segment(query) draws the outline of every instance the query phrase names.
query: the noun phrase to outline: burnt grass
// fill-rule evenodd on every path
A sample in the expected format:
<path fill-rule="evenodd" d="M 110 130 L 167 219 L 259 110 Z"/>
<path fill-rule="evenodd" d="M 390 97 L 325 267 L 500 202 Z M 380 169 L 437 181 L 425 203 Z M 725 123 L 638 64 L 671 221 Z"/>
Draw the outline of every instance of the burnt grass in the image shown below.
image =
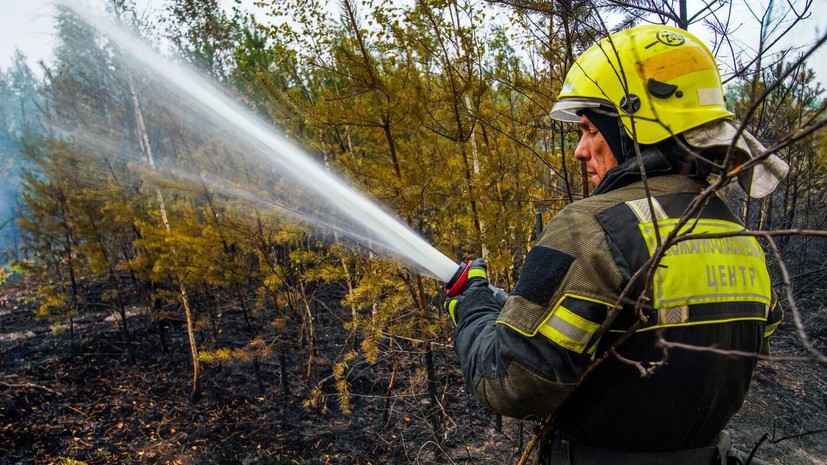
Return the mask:
<path fill-rule="evenodd" d="M 34 319 L 33 290 L 20 283 L 0 287 L 0 464 L 118 464 L 510 464 L 517 463 L 537 424 L 496 417 L 467 395 L 451 344 L 432 344 L 433 383 L 428 383 L 428 358 L 422 345 L 399 338 L 383 341 L 382 354 L 374 365 L 358 357 L 347 365 L 351 414 L 342 414 L 333 374 L 334 363 L 359 342 L 343 327 L 351 312 L 339 306 L 340 292 L 333 287 L 316 289 L 313 371 L 308 379 L 308 347 L 297 319 L 279 333 L 262 317 L 259 334 L 270 349 L 255 357 L 202 364 L 201 395 L 195 400 L 191 395 L 191 361 L 184 327 L 169 327 L 164 343 L 142 307 L 131 305 L 128 321 L 133 339 L 128 350 L 116 320 L 101 306 L 83 309 L 75 323 L 75 342 L 72 346 L 68 331 L 56 332 L 51 324 Z M 760 361 L 747 401 L 728 427 L 738 448 L 748 451 L 759 445 L 757 456 L 776 464 L 825 464 L 827 455 L 827 366 L 812 362 Z M 221 313 L 220 332 L 206 323 L 199 333 L 202 348 L 243 347 L 249 340 L 241 313 L 230 308 Z M 806 356 L 789 314 L 772 342 L 775 356 Z M 827 343 L 827 320 L 822 313 L 808 318 L 811 342 L 824 353 Z"/>

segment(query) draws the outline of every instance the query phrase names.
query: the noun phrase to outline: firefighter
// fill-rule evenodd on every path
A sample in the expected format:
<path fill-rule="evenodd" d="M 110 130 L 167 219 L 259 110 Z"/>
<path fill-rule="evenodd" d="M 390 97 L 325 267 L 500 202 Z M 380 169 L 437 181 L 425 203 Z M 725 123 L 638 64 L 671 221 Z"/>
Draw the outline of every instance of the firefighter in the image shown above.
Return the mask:
<path fill-rule="evenodd" d="M 724 235 L 745 229 L 736 215 L 714 194 L 684 223 L 680 219 L 709 184 L 708 177 L 722 166 L 731 171 L 764 151 L 752 135 L 737 131 L 726 105 L 717 65 L 707 46 L 688 32 L 663 25 L 642 25 L 613 34 L 584 51 L 568 73 L 550 117 L 577 124 L 581 137 L 573 156 L 584 162 L 594 188 L 593 195 L 568 205 L 549 222 L 535 246 L 528 253 L 517 282 L 505 304 L 497 302 L 489 287 L 485 262 L 481 258 L 467 264 L 467 290 L 444 303 L 456 326 L 455 347 L 469 392 L 490 410 L 519 419 L 546 419 L 551 426 L 539 449 L 543 464 L 725 464 L 729 443 L 722 430 L 744 401 L 756 363 L 755 357 L 732 357 L 701 350 L 664 349 L 662 341 L 696 347 L 758 354 L 768 350 L 767 339 L 781 320 L 763 250 L 755 237 Z M 768 195 L 786 174 L 786 165 L 773 155 L 751 169 L 742 169 L 738 182 L 753 198 Z M 647 278 L 647 266 L 658 245 L 677 229 L 678 234 L 709 233 L 711 237 L 698 237 L 673 244 Z M 627 331 L 634 332 L 612 354 L 585 371 Z"/>

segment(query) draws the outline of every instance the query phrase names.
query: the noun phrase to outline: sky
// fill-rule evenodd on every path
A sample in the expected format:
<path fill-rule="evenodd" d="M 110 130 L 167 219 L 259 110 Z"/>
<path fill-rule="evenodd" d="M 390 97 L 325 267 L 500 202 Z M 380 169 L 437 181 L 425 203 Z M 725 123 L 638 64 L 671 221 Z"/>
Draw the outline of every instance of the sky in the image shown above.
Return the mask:
<path fill-rule="evenodd" d="M 12 62 L 16 46 L 32 60 L 47 57 L 53 45 L 53 9 L 46 1 L 38 0 L 0 0 L 2 4 L 0 19 L 0 67 L 6 69 Z"/>
<path fill-rule="evenodd" d="M 30 65 L 37 73 L 39 70 L 38 62 L 43 59 L 48 63 L 55 40 L 54 35 L 54 9 L 49 0 L 0 0 L 0 68 L 7 69 L 12 62 L 17 47 L 27 56 Z M 803 47 L 812 42 L 827 30 L 827 0 L 813 0 L 812 15 L 797 27 L 789 37 L 786 44 Z M 736 36 L 736 42 L 743 47 L 754 47 L 757 43 L 756 22 L 748 12 L 743 10 L 736 13 L 733 20 L 736 23 L 740 21 L 744 23 Z M 807 64 L 816 71 L 817 79 L 823 83 L 827 83 L 827 46 L 825 44 Z M 151 15 L 159 13 L 164 4 L 164 0 L 136 0 L 137 9 L 141 15 Z M 748 0 L 753 5 L 759 8 L 769 3 L 770 0 Z M 690 0 L 689 12 L 697 10 L 701 0 Z M 690 28 L 690 31 L 700 35 L 703 40 L 712 41 L 711 37 L 705 38 L 702 30 Z M 93 5 L 102 5 L 105 0 L 81 0 Z M 247 9 L 252 9 L 252 0 L 242 0 L 242 6 Z M 794 0 L 792 4 L 800 4 L 808 0 Z M 786 1 L 776 1 L 777 4 L 786 5 Z M 222 0 L 229 5 L 232 0 Z M 738 5 L 745 0 L 735 0 Z M 339 3 L 335 0 L 330 3 Z"/>

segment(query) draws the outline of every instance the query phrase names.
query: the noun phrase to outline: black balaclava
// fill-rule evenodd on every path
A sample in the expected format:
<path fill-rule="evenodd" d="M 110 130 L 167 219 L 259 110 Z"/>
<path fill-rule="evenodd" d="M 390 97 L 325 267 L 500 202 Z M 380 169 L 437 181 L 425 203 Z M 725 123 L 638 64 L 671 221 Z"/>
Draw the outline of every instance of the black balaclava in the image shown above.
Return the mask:
<path fill-rule="evenodd" d="M 601 183 L 595 187 L 593 195 L 619 188 L 641 179 L 641 169 L 650 175 L 683 174 L 691 177 L 704 179 L 710 174 L 712 166 L 698 157 L 691 157 L 671 138 L 652 145 L 639 144 L 642 166 L 638 166 L 634 142 L 626 132 L 619 116 L 613 108 L 600 106 L 602 107 L 582 109 L 575 113 L 579 116 L 586 116 L 602 135 L 619 165 L 608 171 Z"/>
<path fill-rule="evenodd" d="M 586 116 L 591 123 L 596 127 L 606 141 L 618 163 L 618 165 L 635 156 L 634 142 L 627 134 L 619 117 L 616 111 L 607 107 L 602 106 L 595 109 L 589 108 L 583 109 L 576 112 L 577 116 Z M 644 150 L 643 145 L 640 150 Z"/>

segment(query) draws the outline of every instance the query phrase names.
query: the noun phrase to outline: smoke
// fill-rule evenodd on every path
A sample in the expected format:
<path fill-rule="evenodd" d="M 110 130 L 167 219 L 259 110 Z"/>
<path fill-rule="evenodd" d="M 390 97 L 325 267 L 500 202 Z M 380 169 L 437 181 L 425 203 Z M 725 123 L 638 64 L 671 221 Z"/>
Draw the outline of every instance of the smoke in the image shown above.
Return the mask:
<path fill-rule="evenodd" d="M 19 198 L 19 178 L 17 173 L 10 173 L 6 182 L 0 185 L 0 265 L 4 265 L 19 256 L 20 232 L 16 222 L 18 214 Z"/>

